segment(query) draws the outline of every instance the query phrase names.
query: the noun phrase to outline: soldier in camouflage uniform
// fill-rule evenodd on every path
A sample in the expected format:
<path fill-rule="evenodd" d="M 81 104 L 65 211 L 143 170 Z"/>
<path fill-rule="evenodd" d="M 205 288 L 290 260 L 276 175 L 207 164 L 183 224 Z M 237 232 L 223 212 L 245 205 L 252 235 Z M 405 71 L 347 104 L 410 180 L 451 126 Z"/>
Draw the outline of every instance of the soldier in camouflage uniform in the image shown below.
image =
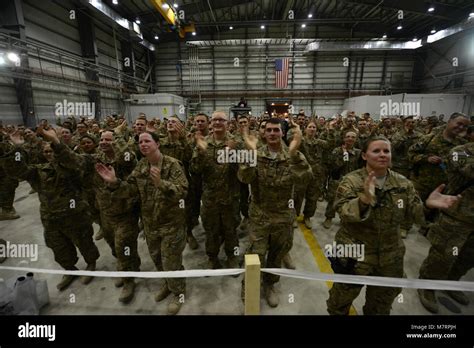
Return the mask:
<path fill-rule="evenodd" d="M 182 254 L 186 244 L 184 201 L 187 193 L 188 184 L 183 166 L 177 159 L 161 154 L 159 147 L 159 136 L 155 133 L 145 132 L 139 135 L 139 144 L 143 157 L 129 176 L 126 181 L 117 178 L 112 167 L 109 168 L 102 164 L 97 164 L 96 169 L 99 174 L 108 184 L 112 200 L 138 197 L 141 205 L 141 217 L 143 221 L 146 239 L 151 258 L 159 271 L 175 271 L 184 269 L 182 262 Z M 170 293 L 174 294 L 168 305 L 168 314 L 177 314 L 181 307 L 185 293 L 185 279 L 180 278 L 165 279 L 164 284 L 155 297 L 156 302 L 164 300 Z"/>
<path fill-rule="evenodd" d="M 240 146 L 226 130 L 226 125 L 228 121 L 228 117 L 224 111 L 217 111 L 212 114 L 211 123 L 214 131 L 212 135 L 203 139 L 201 135 L 197 135 L 196 143 L 191 164 L 191 170 L 193 174 L 197 174 L 202 177 L 203 187 L 201 214 L 203 226 L 206 232 L 206 253 L 209 259 L 209 268 L 216 269 L 221 267 L 218 257 L 219 251 L 223 240 L 229 268 L 239 268 L 239 261 L 235 252 L 239 249 L 239 244 L 236 229 L 240 221 L 239 206 L 240 184 L 237 178 L 238 163 L 218 163 L 219 154 L 227 147 L 234 149 Z"/>
<path fill-rule="evenodd" d="M 392 127 L 392 122 L 390 118 L 386 116 L 382 117 L 382 121 L 381 122 L 375 130 L 374 129 L 373 135 L 380 135 L 385 137 L 390 140 L 391 140 L 396 131 L 396 127 Z"/>
<path fill-rule="evenodd" d="M 316 137 L 316 125 L 314 121 L 310 121 L 305 131 L 305 136 L 303 137 L 300 150 L 311 166 L 312 170 L 312 176 L 303 195 L 296 191 L 295 202 L 296 215 L 299 215 L 301 208 L 303 199 L 306 199 L 303 213 L 304 215 L 304 223 L 308 229 L 312 229 L 311 217 L 315 214 L 318 199 L 321 197 L 323 188 L 325 184 L 324 180 L 327 176 L 325 164 L 323 162 L 325 152 L 329 151 L 329 145 L 327 142 Z"/>
<path fill-rule="evenodd" d="M 461 195 L 459 203 L 449 209 L 440 211 L 440 216 L 430 229 L 429 235 L 432 245 L 429 252 L 420 269 L 420 279 L 458 280 L 474 266 L 474 141 L 463 145 L 457 146 L 452 149 L 447 157 L 447 170 L 448 182 L 444 192 L 450 195 Z M 421 302 L 428 310 L 434 313 L 438 313 L 438 306 L 435 295 L 434 290 L 423 290 L 418 290 Z M 458 302 L 464 305 L 468 305 L 470 301 L 462 291 L 446 291 L 450 296 Z"/>
<path fill-rule="evenodd" d="M 335 205 L 341 219 L 341 227 L 336 234 L 335 239 L 336 245 L 344 246 L 344 250 L 355 250 L 357 245 L 364 246 L 363 252 L 332 255 L 331 263 L 335 273 L 342 273 L 369 276 L 404 277 L 403 262 L 405 248 L 399 232 L 400 223 L 404 220 L 410 220 L 418 222 L 423 219 L 423 206 L 411 182 L 403 176 L 388 169 L 391 161 L 390 142 L 384 137 L 377 136 L 368 140 L 362 152 L 362 158 L 367 162 L 366 167 L 347 174 L 342 180 L 337 190 Z M 373 286 L 368 285 L 366 292 L 366 302 L 363 310 L 365 315 L 389 315 L 394 298 L 401 292 L 400 288 Z M 329 292 L 328 311 L 330 315 L 347 315 L 353 301 L 360 293 L 362 285 L 335 283 Z M 446 207 L 456 202 L 456 197 L 442 195 L 439 187 L 426 202 L 432 207 Z"/>
<path fill-rule="evenodd" d="M 413 167 L 413 174 L 411 178 L 420 197 L 424 202 L 432 190 L 441 184 L 447 182 L 446 165 L 448 152 L 455 146 L 463 144 L 466 142 L 459 136 L 467 127 L 469 120 L 466 115 L 459 113 L 453 113 L 443 131 L 426 135 L 420 138 L 420 140 L 410 147 L 408 151 L 408 157 Z M 425 214 L 426 222 L 433 222 L 436 215 L 436 211 L 425 210 Z M 428 225 L 423 225 L 419 231 L 426 236 Z"/>
<path fill-rule="evenodd" d="M 357 141 L 355 145 L 355 147 L 361 149 L 363 146 L 365 142 L 371 135 L 371 133 L 366 120 L 364 119 L 360 119 L 357 125 L 358 131 L 358 136 Z"/>
<path fill-rule="evenodd" d="M 251 227 L 249 236 L 250 242 L 247 254 L 258 254 L 262 267 L 275 268 L 281 267 L 283 257 L 288 253 L 292 246 L 293 238 L 293 231 L 292 224 L 295 218 L 295 212 L 293 203 L 295 186 L 298 181 L 311 174 L 311 168 L 302 153 L 298 151 L 301 140 L 301 134 L 296 127 L 294 131 L 294 136 L 288 150 L 282 146 L 282 131 L 280 121 L 276 119 L 271 119 L 266 122 L 265 136 L 267 144 L 257 149 L 257 138 L 247 136 L 246 143 L 247 148 L 251 150 L 257 150 L 257 166 L 253 167 L 244 163 L 240 166 L 238 174 L 239 180 L 251 185 L 251 200 L 249 212 L 251 223 Z M 263 285 L 264 295 L 270 307 L 276 307 L 279 301 L 273 286 L 279 280 L 279 276 L 265 273 L 263 277 Z M 242 284 L 242 293 L 244 290 L 244 284 Z"/>
<path fill-rule="evenodd" d="M 160 151 L 166 155 L 177 159 L 184 165 L 184 169 L 189 183 L 191 179 L 189 168 L 192 155 L 192 149 L 191 144 L 187 141 L 184 128 L 178 117 L 172 115 L 167 123 L 167 135 L 160 137 Z M 193 201 L 192 203 L 192 191 L 188 190 L 186 201 L 186 208 L 185 206 L 187 233 L 187 241 L 191 249 L 198 249 L 198 244 L 192 233 L 193 228 L 196 225 L 192 218 Z"/>
<path fill-rule="evenodd" d="M 344 135 L 344 145 L 335 148 L 331 153 L 329 164 L 328 200 L 325 215 L 326 219 L 323 224 L 324 228 L 329 229 L 331 225 L 332 220 L 335 216 L 336 210 L 335 212 L 334 202 L 336 190 L 343 176 L 359 168 L 360 166 L 360 149 L 354 148 L 354 145 L 357 139 L 357 133 L 350 131 Z"/>
<path fill-rule="evenodd" d="M 403 119 L 404 128 L 393 136 L 391 143 L 393 155 L 392 160 L 392 170 L 393 170 L 403 175 L 407 178 L 411 178 L 411 164 L 408 159 L 408 149 L 419 140 L 422 135 L 414 130 L 414 121 L 412 115 Z M 400 231 L 403 239 L 404 237 L 405 239 L 412 226 L 411 222 L 406 221 L 401 224 Z"/>
<path fill-rule="evenodd" d="M 58 143 L 43 146 L 43 154 L 49 163 L 30 165 L 25 161 L 26 155 L 20 147 L 25 142 L 19 135 L 12 135 L 11 140 L 17 146 L 2 158 L 3 164 L 8 166 L 9 173 L 19 178 L 27 180 L 33 188 L 37 191 L 40 202 L 40 214 L 43 226 L 46 245 L 52 249 L 56 261 L 66 270 L 77 270 L 75 265 L 78 260 L 76 246 L 83 256 L 87 264 L 87 270 L 95 271 L 96 261 L 99 257 L 99 252 L 92 239 L 93 231 L 91 218 L 89 214 L 87 202 L 84 198 L 82 186 L 83 180 L 82 172 L 75 169 L 69 169 L 54 159 L 66 151 L 70 151 L 64 144 Z M 61 292 L 69 286 L 75 277 L 70 275 L 64 275 L 57 287 Z M 91 281 L 92 277 L 80 277 L 85 285 Z M 16 160 L 19 153 L 20 161 Z"/>
<path fill-rule="evenodd" d="M 13 206 L 15 194 L 15 191 L 19 184 L 17 178 L 9 176 L 6 169 L 0 164 L 0 221 L 6 220 L 17 219 L 20 217 L 16 212 Z M 12 145 L 10 144 L 2 133 L 0 133 L 0 155 L 7 152 L 11 150 Z"/>

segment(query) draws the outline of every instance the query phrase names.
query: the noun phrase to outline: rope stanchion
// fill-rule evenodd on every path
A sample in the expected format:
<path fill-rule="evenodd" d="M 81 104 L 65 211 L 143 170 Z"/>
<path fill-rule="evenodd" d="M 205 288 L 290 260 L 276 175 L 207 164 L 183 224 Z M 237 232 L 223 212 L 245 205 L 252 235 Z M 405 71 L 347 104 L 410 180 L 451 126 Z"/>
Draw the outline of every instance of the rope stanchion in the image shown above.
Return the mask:
<path fill-rule="evenodd" d="M 261 276 L 260 267 L 260 261 L 258 255 L 253 254 L 251 255 L 245 255 L 245 315 L 260 315 L 260 274 Z"/>

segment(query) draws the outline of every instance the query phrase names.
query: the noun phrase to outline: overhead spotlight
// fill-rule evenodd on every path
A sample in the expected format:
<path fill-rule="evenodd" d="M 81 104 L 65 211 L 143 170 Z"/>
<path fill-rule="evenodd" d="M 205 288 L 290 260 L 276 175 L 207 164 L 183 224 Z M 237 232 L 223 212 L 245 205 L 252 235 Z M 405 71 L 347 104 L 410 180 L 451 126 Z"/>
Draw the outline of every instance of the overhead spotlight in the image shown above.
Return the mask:
<path fill-rule="evenodd" d="M 417 41 L 418 40 L 417 37 L 415 37 L 411 40 L 413 41 Z"/>
<path fill-rule="evenodd" d="M 261 25 L 260 27 L 261 29 L 265 29 L 265 25 Z"/>
<path fill-rule="evenodd" d="M 233 26 L 230 26 L 229 29 L 232 30 L 233 30 Z"/>
<path fill-rule="evenodd" d="M 381 37 L 384 39 L 388 38 L 387 37 L 387 35 L 385 34 Z"/>
<path fill-rule="evenodd" d="M 433 34 L 437 33 L 436 32 L 436 29 L 434 28 L 433 28 L 430 33 Z"/>
<path fill-rule="evenodd" d="M 136 24 L 141 24 L 141 22 L 138 17 L 135 21 Z"/>
<path fill-rule="evenodd" d="M 178 8 L 180 6 L 176 3 L 174 3 L 173 6 L 174 8 Z"/>
<path fill-rule="evenodd" d="M 397 27 L 397 30 L 401 30 L 403 28 L 401 24 L 400 23 Z"/>
<path fill-rule="evenodd" d="M 312 14 L 308 14 L 308 18 L 312 18 L 313 15 Z"/>
<path fill-rule="evenodd" d="M 304 28 L 306 27 L 306 24 L 302 24 L 301 27 Z"/>
<path fill-rule="evenodd" d="M 428 8 L 428 12 L 433 12 L 435 9 L 433 5 L 432 5 Z"/>
<path fill-rule="evenodd" d="M 166 3 L 165 3 L 161 6 L 165 9 L 169 9 L 170 6 Z"/>
<path fill-rule="evenodd" d="M 11 61 L 16 63 L 17 62 L 20 60 L 19 56 L 15 53 L 11 52 L 7 54 L 8 59 Z"/>
<path fill-rule="evenodd" d="M 118 5 L 118 0 L 112 0 L 112 2 L 114 5 Z"/>
<path fill-rule="evenodd" d="M 196 32 L 192 32 L 192 35 L 195 36 L 196 34 Z"/>
<path fill-rule="evenodd" d="M 470 18 L 474 17 L 474 12 L 470 12 L 469 15 Z"/>
<path fill-rule="evenodd" d="M 155 40 L 158 40 L 159 38 L 156 34 L 154 37 Z"/>

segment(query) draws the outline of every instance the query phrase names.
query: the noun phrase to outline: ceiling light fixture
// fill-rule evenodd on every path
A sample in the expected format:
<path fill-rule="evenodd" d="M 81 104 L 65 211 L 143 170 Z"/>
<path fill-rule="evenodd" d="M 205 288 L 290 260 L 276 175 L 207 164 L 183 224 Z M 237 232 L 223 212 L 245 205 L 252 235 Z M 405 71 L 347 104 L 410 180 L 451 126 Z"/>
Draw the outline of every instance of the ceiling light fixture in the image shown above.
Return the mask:
<path fill-rule="evenodd" d="M 401 30 L 403 28 L 401 24 L 400 23 L 397 27 L 397 30 Z"/>
<path fill-rule="evenodd" d="M 232 30 L 233 30 L 233 26 L 230 26 L 229 29 Z"/>
<path fill-rule="evenodd" d="M 265 25 L 261 25 L 260 27 L 261 29 L 265 29 Z"/>
<path fill-rule="evenodd" d="M 308 14 L 308 18 L 312 18 L 313 15 L 312 14 Z"/>
<path fill-rule="evenodd" d="M 433 12 L 435 10 L 434 6 L 431 5 L 428 9 L 428 12 Z"/>
<path fill-rule="evenodd" d="M 306 27 L 306 24 L 302 24 L 301 27 L 304 28 Z"/>

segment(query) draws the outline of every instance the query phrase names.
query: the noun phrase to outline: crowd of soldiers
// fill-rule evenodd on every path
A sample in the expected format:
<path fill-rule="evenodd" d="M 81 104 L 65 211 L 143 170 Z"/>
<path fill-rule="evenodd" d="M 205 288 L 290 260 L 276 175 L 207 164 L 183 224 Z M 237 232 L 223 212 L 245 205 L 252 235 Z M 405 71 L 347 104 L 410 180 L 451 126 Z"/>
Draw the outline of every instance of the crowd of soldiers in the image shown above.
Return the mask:
<path fill-rule="evenodd" d="M 290 256 L 296 219 L 303 210 L 302 220 L 309 230 L 314 227 L 312 221 L 318 202 L 328 201 L 323 228 L 329 229 L 337 212 L 342 222 L 335 239 L 340 244 L 363 243 L 366 247 L 365 260 L 341 258 L 333 265 L 334 271 L 349 274 L 403 277 L 403 241 L 416 223 L 432 245 L 420 271 L 420 278 L 459 280 L 474 264 L 474 122 L 462 113 L 453 113 L 446 122 L 443 117 L 386 117 L 376 121 L 367 112 L 359 116 L 352 112 L 330 118 L 306 116 L 301 109 L 296 116 L 262 114 L 259 118 L 244 114 L 232 119 L 223 111 L 214 111 L 210 117 L 202 112 L 182 122 L 176 115 L 163 120 L 139 114 L 130 127 L 123 116 L 107 116 L 103 122 L 82 118 L 69 117 L 52 126 L 42 119 L 35 129 L 9 125 L 0 129 L 0 221 L 19 218 L 12 204 L 19 180 L 27 180 L 40 199 L 40 212 L 46 244 L 53 251 L 56 262 L 65 270 L 76 270 L 78 248 L 87 264 L 87 270 L 94 271 L 99 252 L 94 242 L 92 222 L 101 226 L 94 239 L 105 239 L 117 261 L 118 271 L 140 271 L 140 257 L 137 250 L 138 234 L 143 231 L 151 257 L 158 271 L 183 270 L 182 256 L 186 243 L 192 250 L 200 247 L 192 232 L 201 219 L 206 236 L 205 249 L 210 270 L 224 267 L 218 257 L 222 244 L 226 255 L 225 268 L 239 268 L 243 264 L 239 251 L 239 231 L 245 231 L 250 241 L 246 253 L 258 254 L 263 266 L 271 268 L 296 268 Z M 393 300 L 402 289 L 368 286 L 364 314 L 389 314 Z M 328 308 L 329 314 L 346 314 L 363 286 L 336 283 L 329 293 Z M 155 297 L 158 302 L 172 295 L 168 308 L 168 314 L 178 314 L 186 288 L 185 279 L 174 278 L 166 280 Z M 256 164 L 218 160 L 218 153 L 227 149 L 256 151 Z M 272 308 L 280 302 L 273 286 L 280 277 L 266 273 L 262 278 L 264 298 Z M 135 283 L 133 278 L 117 278 L 115 285 L 122 288 L 119 301 L 126 304 L 134 298 Z M 421 304 L 436 314 L 438 307 L 433 290 L 419 290 Z M 77 277 L 65 274 L 57 286 L 60 291 L 66 289 Z M 450 296 L 460 303 L 468 304 L 469 300 L 463 292 L 449 291 Z M 93 277 L 80 277 L 83 284 L 89 283 Z"/>

